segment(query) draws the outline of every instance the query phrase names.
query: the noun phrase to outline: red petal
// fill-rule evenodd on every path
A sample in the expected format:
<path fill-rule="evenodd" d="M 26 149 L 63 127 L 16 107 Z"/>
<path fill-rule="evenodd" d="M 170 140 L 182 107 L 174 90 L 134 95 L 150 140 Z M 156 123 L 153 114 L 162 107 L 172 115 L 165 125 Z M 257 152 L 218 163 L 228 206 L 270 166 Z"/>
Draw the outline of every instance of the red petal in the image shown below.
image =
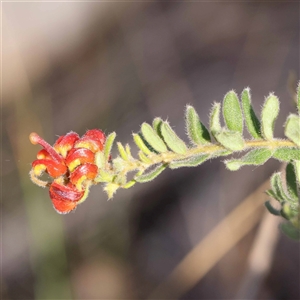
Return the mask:
<path fill-rule="evenodd" d="M 74 185 L 70 184 L 66 185 L 62 185 L 55 182 L 53 182 L 50 187 L 49 191 L 50 197 L 51 199 L 55 199 L 61 201 L 66 201 L 77 202 L 81 199 L 84 194 L 84 191 L 79 191 Z"/>
<path fill-rule="evenodd" d="M 37 153 L 37 158 L 40 159 L 52 159 L 51 155 L 46 151 L 48 150 L 43 149 L 41 150 Z"/>
<path fill-rule="evenodd" d="M 94 152 L 94 153 L 98 151 L 102 151 L 104 142 L 106 138 L 104 133 L 100 130 L 96 129 L 94 129 L 86 132 L 80 140 L 78 140 L 74 147 L 79 148 L 85 148 L 89 149 Z"/>
<path fill-rule="evenodd" d="M 54 178 L 58 177 L 66 173 L 67 172 L 67 168 L 64 164 L 58 163 L 52 160 L 46 159 L 39 159 L 34 161 L 33 161 L 32 165 L 33 169 L 39 173 L 39 170 L 43 171 L 43 168 L 45 168 L 50 176 Z M 41 174 L 37 174 L 38 176 Z"/>
<path fill-rule="evenodd" d="M 106 138 L 105 134 L 100 130 L 98 129 L 92 129 L 94 130 L 89 130 L 85 133 L 83 137 L 88 137 L 92 140 L 95 141 L 103 146 L 104 142 L 105 142 Z"/>
<path fill-rule="evenodd" d="M 64 201 L 53 198 L 52 201 L 53 206 L 56 211 L 61 214 L 66 214 L 70 212 L 76 208 L 77 204 L 76 202 L 68 201 Z"/>
<path fill-rule="evenodd" d="M 66 158 L 65 162 L 71 172 L 75 169 L 78 165 L 86 163 L 94 163 L 95 158 L 95 154 L 90 150 L 85 148 L 74 148 L 72 149 L 71 149 Z"/>
<path fill-rule="evenodd" d="M 70 177 L 70 181 L 75 185 L 78 183 L 82 184 L 81 183 L 80 180 L 82 180 L 82 177 L 85 176 L 85 177 L 83 180 L 89 179 L 87 180 L 92 180 L 96 177 L 98 169 L 98 168 L 96 165 L 88 163 L 81 165 L 75 169 L 75 171 L 71 173 Z"/>
<path fill-rule="evenodd" d="M 73 132 L 70 132 L 64 136 L 59 137 L 59 138 L 54 145 L 55 150 L 60 153 L 63 157 L 66 157 L 68 151 L 70 151 L 73 147 L 76 141 L 79 140 L 79 136 L 77 133 Z"/>

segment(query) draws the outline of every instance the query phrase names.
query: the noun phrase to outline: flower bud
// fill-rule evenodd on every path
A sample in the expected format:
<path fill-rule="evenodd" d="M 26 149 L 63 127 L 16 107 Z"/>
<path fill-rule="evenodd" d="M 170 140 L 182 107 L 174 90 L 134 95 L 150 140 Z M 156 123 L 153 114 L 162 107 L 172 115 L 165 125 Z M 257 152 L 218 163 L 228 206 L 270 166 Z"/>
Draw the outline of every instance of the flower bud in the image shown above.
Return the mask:
<path fill-rule="evenodd" d="M 84 191 L 78 191 L 74 185 L 70 184 L 64 185 L 58 184 L 60 183 L 53 182 L 50 187 L 49 192 L 50 197 L 54 207 L 57 212 L 61 214 L 66 214 L 75 209 L 77 205 L 77 202 L 83 197 L 84 193 Z"/>
<path fill-rule="evenodd" d="M 54 149 L 65 158 L 67 155 L 68 151 L 70 151 L 73 147 L 76 141 L 79 140 L 79 135 L 76 133 L 72 131 L 67 134 L 63 136 L 59 137 L 59 138 L 54 145 Z"/>
<path fill-rule="evenodd" d="M 67 168 L 64 164 L 60 163 L 57 163 L 56 161 L 48 159 L 37 159 L 39 160 L 35 160 L 32 164 L 32 167 L 36 176 L 41 176 L 41 174 L 45 171 L 47 171 L 50 176 L 54 178 L 56 178 L 60 176 L 65 174 L 67 172 Z"/>
<path fill-rule="evenodd" d="M 104 134 L 101 130 L 95 129 L 91 130 L 88 130 L 85 135 L 77 141 L 74 147 L 77 148 L 86 148 L 90 150 L 94 153 L 95 153 L 98 151 L 102 151 L 103 149 L 103 145 L 106 139 Z"/>
<path fill-rule="evenodd" d="M 89 163 L 94 163 L 95 159 L 95 155 L 91 150 L 84 148 L 74 148 L 70 150 L 65 160 L 65 162 L 71 172 L 78 166 L 82 164 Z"/>
<path fill-rule="evenodd" d="M 70 182 L 75 185 L 78 190 L 82 190 L 84 187 L 85 181 L 88 180 L 92 180 L 97 176 L 98 168 L 96 165 L 88 163 L 86 163 L 84 164 L 79 166 L 71 173 L 70 178 Z"/>

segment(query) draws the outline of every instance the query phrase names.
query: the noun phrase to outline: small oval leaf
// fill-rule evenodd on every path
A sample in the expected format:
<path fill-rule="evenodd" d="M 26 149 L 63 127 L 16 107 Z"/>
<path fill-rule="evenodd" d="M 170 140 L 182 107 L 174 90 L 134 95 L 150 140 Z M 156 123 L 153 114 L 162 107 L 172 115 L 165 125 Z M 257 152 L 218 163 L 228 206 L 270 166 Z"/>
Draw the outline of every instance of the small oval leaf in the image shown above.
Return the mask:
<path fill-rule="evenodd" d="M 126 183 L 127 184 L 122 185 L 122 188 L 127 189 L 128 189 L 134 185 L 135 185 L 136 181 L 134 180 L 132 180 Z"/>
<path fill-rule="evenodd" d="M 134 141 L 137 146 L 141 151 L 147 155 L 151 153 L 151 150 L 148 148 L 139 134 L 135 134 L 134 132 L 133 137 Z"/>
<path fill-rule="evenodd" d="M 298 189 L 296 181 L 296 176 L 293 164 L 292 163 L 288 163 L 286 167 L 286 177 L 287 189 L 289 194 L 294 201 L 298 202 Z"/>
<path fill-rule="evenodd" d="M 166 167 L 166 165 L 162 164 L 160 164 L 155 167 L 155 168 L 148 171 L 149 170 L 147 170 L 141 175 L 135 177 L 134 179 L 138 182 L 142 183 L 151 181 L 159 175 Z"/>
<path fill-rule="evenodd" d="M 117 144 L 120 155 L 125 161 L 128 161 L 129 159 L 128 155 L 123 145 L 119 142 Z"/>
<path fill-rule="evenodd" d="M 185 159 L 172 161 L 169 165 L 170 168 L 172 169 L 176 169 L 182 167 L 194 167 L 198 166 L 203 163 L 210 158 L 208 154 L 199 154 L 201 155 L 196 155 Z"/>
<path fill-rule="evenodd" d="M 300 117 L 296 115 L 292 114 L 288 116 L 285 126 L 285 135 L 293 142 L 298 146 L 300 147 Z"/>
<path fill-rule="evenodd" d="M 157 117 L 153 120 L 152 125 L 153 128 L 161 138 L 161 133 L 160 129 L 161 125 L 163 122 L 163 120 L 161 118 Z"/>
<path fill-rule="evenodd" d="M 138 155 L 141 161 L 147 164 L 151 164 L 152 163 L 151 159 L 150 159 L 141 151 L 139 151 Z"/>
<path fill-rule="evenodd" d="M 269 202 L 271 201 L 266 201 L 265 204 L 266 207 L 270 213 L 274 215 L 279 216 L 281 215 L 280 210 L 277 209 L 273 207 L 271 203 Z"/>
<path fill-rule="evenodd" d="M 268 149 L 264 148 L 262 149 L 255 149 L 247 153 L 244 157 L 237 159 L 233 159 L 225 161 L 226 166 L 228 169 L 233 171 L 237 170 L 243 166 L 248 165 L 261 165 L 265 163 L 272 155 L 272 151 Z"/>
<path fill-rule="evenodd" d="M 107 161 L 105 157 L 105 156 L 104 152 L 97 152 L 95 155 L 95 164 L 97 165 L 98 169 L 102 169 L 105 168 L 105 165 Z"/>
<path fill-rule="evenodd" d="M 150 146 L 154 149 L 159 152 L 166 152 L 168 151 L 166 146 L 164 142 L 150 125 L 146 123 L 143 123 L 141 127 L 141 131 L 145 140 L 149 143 Z"/>
<path fill-rule="evenodd" d="M 129 144 L 127 143 L 125 146 L 125 150 L 127 154 L 128 157 L 131 158 L 132 158 L 131 151 Z"/>
<path fill-rule="evenodd" d="M 280 160 L 278 161 L 283 161 L 288 162 L 292 160 L 300 159 L 300 149 L 296 148 L 290 148 L 284 147 L 286 148 L 280 148 L 276 150 L 273 154 L 273 156 L 274 158 Z"/>
<path fill-rule="evenodd" d="M 280 224 L 280 228 L 285 235 L 294 240 L 299 240 L 300 238 L 300 230 L 296 228 L 289 222 L 288 223 L 284 223 Z"/>
<path fill-rule="evenodd" d="M 298 113 L 300 116 L 300 81 L 298 82 L 297 93 L 297 107 Z"/>
<path fill-rule="evenodd" d="M 242 112 L 237 94 L 233 91 L 229 91 L 225 96 L 223 102 L 223 115 L 225 123 L 227 127 L 230 131 L 234 131 L 238 132 L 242 134 L 243 130 L 243 117 Z"/>
<path fill-rule="evenodd" d="M 250 134 L 253 138 L 257 139 L 261 138 L 260 127 L 261 127 L 260 122 L 257 117 L 255 113 L 251 104 L 251 97 L 250 90 L 251 89 L 247 88 L 242 92 L 241 100 L 242 98 L 242 103 L 245 119 L 247 129 Z"/>
<path fill-rule="evenodd" d="M 242 135 L 238 132 L 226 131 L 224 130 L 221 132 L 216 134 L 215 137 L 218 142 L 226 148 L 233 151 L 238 151 L 243 150 L 245 144 Z"/>
<path fill-rule="evenodd" d="M 300 160 L 297 160 L 293 161 L 293 164 L 295 169 L 295 173 L 298 185 L 300 186 Z"/>
<path fill-rule="evenodd" d="M 110 156 L 111 150 L 113 145 L 114 139 L 115 141 L 116 134 L 115 132 L 111 132 L 113 133 L 109 134 L 107 138 L 104 146 L 104 150 L 103 150 L 106 161 L 108 161 Z"/>
<path fill-rule="evenodd" d="M 172 129 L 168 123 L 167 122 L 163 122 L 161 125 L 161 133 L 164 140 L 168 147 L 174 152 L 178 154 L 184 154 L 186 153 L 188 149 L 183 140 L 180 139 Z"/>
<path fill-rule="evenodd" d="M 211 111 L 210 118 L 210 130 L 211 132 L 214 136 L 222 130 L 220 122 L 220 103 L 214 103 L 214 104 Z"/>
<path fill-rule="evenodd" d="M 210 135 L 207 129 L 201 122 L 197 113 L 193 107 L 189 105 L 186 108 L 186 113 L 185 117 L 186 121 L 186 128 L 188 136 L 191 142 L 195 145 L 202 145 L 210 143 L 211 139 L 210 140 Z"/>
<path fill-rule="evenodd" d="M 272 140 L 273 138 L 274 127 L 275 121 L 279 113 L 279 101 L 277 97 L 273 94 L 270 94 L 265 101 L 262 111 L 261 116 L 261 131 L 264 138 L 268 140 Z"/>
<path fill-rule="evenodd" d="M 276 199 L 282 203 L 282 202 L 289 201 L 289 197 L 288 196 L 284 190 L 281 179 L 281 175 L 278 171 L 278 173 L 273 174 L 271 178 L 271 187 L 273 192 L 276 196 Z"/>

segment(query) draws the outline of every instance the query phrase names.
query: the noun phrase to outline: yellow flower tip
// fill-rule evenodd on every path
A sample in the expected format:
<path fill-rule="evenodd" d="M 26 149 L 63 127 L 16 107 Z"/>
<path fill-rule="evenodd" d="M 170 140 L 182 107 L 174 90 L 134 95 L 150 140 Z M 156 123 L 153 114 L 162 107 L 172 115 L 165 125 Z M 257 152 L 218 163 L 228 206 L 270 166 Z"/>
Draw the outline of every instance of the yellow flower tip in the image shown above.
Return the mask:
<path fill-rule="evenodd" d="M 70 163 L 68 167 L 71 173 L 77 166 L 79 166 L 81 164 L 80 159 L 76 159 L 74 160 Z"/>
<path fill-rule="evenodd" d="M 70 149 L 70 147 L 66 146 L 54 146 L 54 148 L 58 154 L 59 153 L 64 159 L 66 157 L 68 152 Z"/>
<path fill-rule="evenodd" d="M 85 148 L 90 150 L 94 153 L 95 153 L 100 150 L 99 149 L 98 145 L 94 142 L 90 140 L 82 140 L 78 141 L 75 145 L 75 148 Z"/>
<path fill-rule="evenodd" d="M 80 191 L 84 190 L 83 189 L 84 182 L 87 180 L 87 176 L 86 175 L 82 175 L 84 176 L 81 176 L 78 180 L 76 184 L 76 188 Z"/>
<path fill-rule="evenodd" d="M 30 142 L 34 145 L 38 144 L 40 140 L 40 138 L 38 134 L 34 132 L 32 132 L 29 136 L 29 138 Z"/>
<path fill-rule="evenodd" d="M 42 175 L 42 173 L 46 170 L 46 166 L 42 164 L 40 164 L 36 165 L 34 168 L 33 166 L 33 171 L 34 175 L 38 177 Z"/>

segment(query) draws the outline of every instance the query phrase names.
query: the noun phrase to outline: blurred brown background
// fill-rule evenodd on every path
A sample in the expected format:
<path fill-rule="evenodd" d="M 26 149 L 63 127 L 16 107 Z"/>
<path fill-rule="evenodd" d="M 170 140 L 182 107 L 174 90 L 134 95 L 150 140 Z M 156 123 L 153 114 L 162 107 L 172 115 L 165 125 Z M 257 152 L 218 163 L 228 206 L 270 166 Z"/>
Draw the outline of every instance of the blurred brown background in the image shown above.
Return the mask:
<path fill-rule="evenodd" d="M 255 111 L 259 111 L 265 96 L 273 90 L 281 101 L 281 111 L 276 126 L 276 136 L 283 136 L 282 125 L 288 113 L 294 109 L 290 87 L 299 79 L 299 2 L 160 2 L 119 2 L 58 2 L 16 3 L 2 2 L 2 51 L 2 192 L 2 299 L 281 299 L 299 299 L 299 245 L 283 236 L 277 228 L 279 219 L 265 214 L 263 203 L 267 199 L 259 186 L 280 166 L 274 159 L 259 168 L 247 167 L 237 172 L 227 171 L 220 160 L 214 160 L 194 169 L 168 170 L 153 182 L 136 186 L 129 190 L 119 191 L 112 201 L 108 201 L 100 186 L 94 187 L 87 201 L 73 213 L 63 216 L 56 214 L 46 191 L 32 184 L 28 176 L 30 165 L 40 147 L 29 144 L 28 135 L 34 130 L 52 144 L 58 136 L 73 130 L 82 135 L 87 129 L 100 128 L 106 132 L 117 131 L 117 140 L 132 143 L 131 133 L 139 131 L 139 125 L 144 121 L 150 122 L 157 116 L 168 119 L 180 136 L 184 137 L 184 108 L 187 103 L 193 104 L 206 125 L 212 101 L 221 101 L 227 91 L 234 89 L 240 94 L 244 87 L 251 86 Z M 231 219 L 226 217 L 233 211 Z"/>

